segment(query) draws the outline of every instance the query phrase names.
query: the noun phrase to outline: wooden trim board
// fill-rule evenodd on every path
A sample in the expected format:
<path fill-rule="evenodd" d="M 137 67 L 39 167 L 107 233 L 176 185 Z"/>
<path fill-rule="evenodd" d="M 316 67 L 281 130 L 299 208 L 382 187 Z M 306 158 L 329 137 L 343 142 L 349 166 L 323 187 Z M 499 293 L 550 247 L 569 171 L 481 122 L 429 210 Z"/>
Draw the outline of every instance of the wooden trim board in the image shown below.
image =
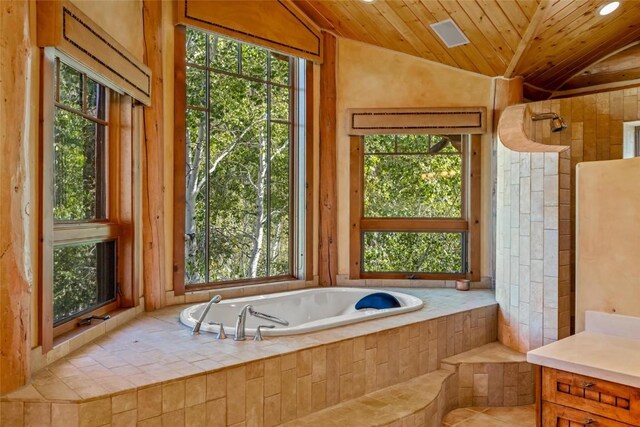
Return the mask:
<path fill-rule="evenodd" d="M 177 23 L 199 28 L 251 43 L 257 44 L 281 52 L 321 63 L 322 53 L 322 40 L 320 30 L 312 20 L 299 10 L 297 6 L 288 0 L 267 1 L 243 1 L 217 0 L 213 1 L 197 0 L 178 0 L 176 6 L 177 12 L 176 17 Z"/>
<path fill-rule="evenodd" d="M 421 134 L 426 133 L 449 134 L 481 134 L 486 132 L 486 107 L 462 107 L 458 108 L 411 108 L 389 109 L 348 109 L 348 135 L 397 134 Z"/>
<path fill-rule="evenodd" d="M 108 85 L 129 95 L 146 105 L 150 105 L 151 89 L 151 71 L 145 64 L 138 60 L 111 36 L 69 1 L 63 0 L 37 1 L 37 14 L 38 46 L 43 47 L 53 47 L 85 67 L 89 73 L 102 77 L 102 81 L 107 79 Z"/>

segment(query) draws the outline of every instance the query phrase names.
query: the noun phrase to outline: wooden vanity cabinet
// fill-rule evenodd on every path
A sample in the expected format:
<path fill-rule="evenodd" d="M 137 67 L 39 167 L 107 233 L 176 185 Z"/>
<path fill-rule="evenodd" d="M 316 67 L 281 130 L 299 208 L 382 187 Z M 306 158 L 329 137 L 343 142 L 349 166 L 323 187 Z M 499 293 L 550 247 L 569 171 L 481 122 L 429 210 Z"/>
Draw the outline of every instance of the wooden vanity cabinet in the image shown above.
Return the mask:
<path fill-rule="evenodd" d="M 640 426 L 640 389 L 606 381 L 569 372 L 543 367 L 538 378 L 538 425 L 544 427 L 559 427 L 592 426 L 615 427 Z"/>

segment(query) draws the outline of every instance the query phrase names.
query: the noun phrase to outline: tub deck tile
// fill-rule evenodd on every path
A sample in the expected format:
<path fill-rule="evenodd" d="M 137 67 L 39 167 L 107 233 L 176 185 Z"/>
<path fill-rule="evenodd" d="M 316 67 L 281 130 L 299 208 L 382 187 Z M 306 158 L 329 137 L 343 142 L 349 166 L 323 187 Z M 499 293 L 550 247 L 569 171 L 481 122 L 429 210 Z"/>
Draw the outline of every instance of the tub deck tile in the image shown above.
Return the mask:
<path fill-rule="evenodd" d="M 252 361 L 295 352 L 367 335 L 366 339 L 337 349 L 340 375 L 352 374 L 351 362 L 363 360 L 364 371 L 369 373 L 372 368 L 366 361 L 385 357 L 383 353 L 367 355 L 365 350 L 373 348 L 375 338 L 370 334 L 383 333 L 389 330 L 434 319 L 460 312 L 496 306 L 496 301 L 492 290 L 475 290 L 460 292 L 450 289 L 389 289 L 417 296 L 425 301 L 425 307 L 417 311 L 316 332 L 299 336 L 279 337 L 266 337 L 263 342 L 224 340 L 215 340 L 213 334 L 191 335 L 190 329 L 177 321 L 180 312 L 186 305 L 168 307 L 149 313 L 142 313 L 137 317 L 34 374 L 30 385 L 2 397 L 2 401 L 41 401 L 76 402 L 103 397 L 239 365 Z M 430 328 L 415 326 L 397 334 L 397 347 L 408 343 L 407 338 L 415 338 L 422 329 L 431 332 Z M 304 373 L 317 380 L 327 374 L 303 356 L 301 361 Z M 401 370 L 408 369 L 395 351 L 388 363 L 395 375 Z M 422 370 L 434 371 L 439 361 L 430 352 L 424 355 Z M 437 342 L 437 347 L 444 346 L 447 354 L 456 348 L 434 336 L 429 345 Z M 368 390 L 372 387 L 367 376 L 363 381 L 358 377 L 357 390 Z M 410 345 L 411 359 L 420 354 L 420 345 Z M 483 312 L 474 314 L 468 324 L 480 323 L 476 317 L 485 317 Z M 331 395 L 327 384 L 326 402 L 341 397 Z M 326 352 L 327 366 L 330 358 L 328 346 Z M 437 329 L 443 332 L 447 330 L 446 325 Z M 452 328 L 460 327 L 463 323 L 459 321 Z M 382 384 L 388 381 L 381 377 Z"/>

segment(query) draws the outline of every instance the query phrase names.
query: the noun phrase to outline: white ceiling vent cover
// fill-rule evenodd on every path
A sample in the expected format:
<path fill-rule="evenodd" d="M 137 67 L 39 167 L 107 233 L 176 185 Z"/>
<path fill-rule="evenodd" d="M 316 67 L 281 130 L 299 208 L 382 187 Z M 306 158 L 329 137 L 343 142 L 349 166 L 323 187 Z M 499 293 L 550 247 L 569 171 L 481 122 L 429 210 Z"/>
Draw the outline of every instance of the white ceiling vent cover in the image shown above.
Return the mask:
<path fill-rule="evenodd" d="M 470 43 L 469 39 L 464 34 L 452 19 L 448 19 L 429 25 L 433 30 L 447 46 L 450 48 Z"/>

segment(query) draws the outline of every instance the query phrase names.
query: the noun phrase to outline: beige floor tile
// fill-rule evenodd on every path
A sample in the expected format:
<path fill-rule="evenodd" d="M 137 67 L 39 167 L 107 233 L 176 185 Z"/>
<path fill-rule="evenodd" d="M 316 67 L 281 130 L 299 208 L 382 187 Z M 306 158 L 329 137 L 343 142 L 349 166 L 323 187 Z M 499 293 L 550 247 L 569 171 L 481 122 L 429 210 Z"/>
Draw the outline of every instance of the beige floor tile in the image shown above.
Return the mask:
<path fill-rule="evenodd" d="M 535 427 L 535 405 L 525 405 L 527 406 L 505 407 L 488 408 L 484 413 L 484 414 L 488 415 L 510 424 L 513 426 L 524 427 Z"/>
<path fill-rule="evenodd" d="M 517 427 L 515 425 L 509 424 L 499 420 L 496 418 L 486 415 L 483 413 L 476 413 L 471 417 L 458 423 L 454 424 L 455 427 L 508 427 Z"/>
<path fill-rule="evenodd" d="M 531 427 L 535 427 L 535 405 L 525 405 L 527 406 L 505 407 L 476 407 L 456 409 L 447 414 L 443 421 L 442 427 Z"/>
<path fill-rule="evenodd" d="M 469 409 L 461 408 L 460 409 L 456 409 L 450 412 L 444 417 L 443 422 L 443 426 L 452 426 L 477 414 L 478 412 L 467 410 Z"/>

